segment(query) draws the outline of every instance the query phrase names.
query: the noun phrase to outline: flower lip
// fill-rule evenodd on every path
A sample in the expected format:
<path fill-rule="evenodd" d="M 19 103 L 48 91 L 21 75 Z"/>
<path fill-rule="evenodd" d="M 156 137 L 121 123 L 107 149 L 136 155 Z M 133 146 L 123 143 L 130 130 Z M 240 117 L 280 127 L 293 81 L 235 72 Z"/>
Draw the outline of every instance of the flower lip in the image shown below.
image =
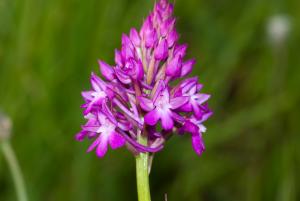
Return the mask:
<path fill-rule="evenodd" d="M 182 106 L 187 102 L 189 98 L 187 97 L 176 97 L 174 98 L 170 97 L 169 89 L 165 88 L 161 90 L 160 90 L 157 95 L 155 100 L 152 101 L 148 99 L 142 97 L 139 99 L 143 101 L 141 105 L 144 110 L 148 111 L 148 112 L 145 116 L 145 123 L 146 123 L 152 126 L 156 124 L 160 118 L 162 123 L 162 127 L 166 130 L 169 130 L 173 128 L 174 124 L 174 120 L 178 120 L 178 117 L 174 116 L 174 114 L 172 111 Z"/>
<path fill-rule="evenodd" d="M 101 112 L 98 112 L 97 117 L 94 116 L 90 117 L 92 121 L 89 121 L 88 125 L 82 126 L 83 131 L 79 134 L 78 133 L 77 138 L 80 140 L 85 135 L 90 132 L 92 133 L 99 134 L 99 135 L 96 139 L 89 147 L 87 151 L 88 152 L 89 152 L 96 148 L 96 153 L 98 157 L 103 157 L 106 153 L 108 149 L 108 144 L 110 145 L 112 149 L 115 149 L 124 146 L 126 141 L 117 131 L 116 133 L 116 126 L 108 117 L 108 116 Z"/>

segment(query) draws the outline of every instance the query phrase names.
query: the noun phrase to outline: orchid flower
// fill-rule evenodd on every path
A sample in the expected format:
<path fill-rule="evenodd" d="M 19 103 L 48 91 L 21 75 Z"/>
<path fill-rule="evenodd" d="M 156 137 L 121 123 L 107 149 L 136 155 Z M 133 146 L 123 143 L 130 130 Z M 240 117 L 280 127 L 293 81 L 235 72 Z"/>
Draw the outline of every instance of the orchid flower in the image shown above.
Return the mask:
<path fill-rule="evenodd" d="M 120 49 L 115 49 L 115 64 L 109 64 L 102 60 L 98 61 L 103 80 L 92 72 L 91 79 L 91 90 L 81 92 L 85 102 L 82 106 L 84 116 L 87 122 L 76 136 L 77 140 L 81 141 L 87 138 L 93 141 L 89 147 L 88 152 L 95 150 L 98 157 L 103 157 L 107 152 L 109 145 L 113 150 L 125 146 L 137 157 L 137 170 L 138 186 L 147 186 L 143 178 L 149 175 L 145 173 L 145 164 L 148 164 L 149 156 L 161 150 L 170 137 L 179 134 L 190 133 L 192 140 L 192 146 L 197 155 L 201 155 L 205 149 L 203 139 L 203 134 L 206 129 L 203 124 L 212 114 L 207 102 L 211 95 L 201 92 L 203 85 L 198 82 L 198 77 L 187 78 L 196 63 L 195 59 L 186 59 L 187 44 L 179 44 L 179 35 L 176 30 L 176 20 L 173 16 L 174 5 L 165 0 L 161 0 L 155 3 L 154 9 L 145 20 L 140 29 L 132 28 L 128 34 L 123 34 Z M 139 191 L 139 200 L 150 200 L 149 190 L 142 189 L 146 191 Z"/>

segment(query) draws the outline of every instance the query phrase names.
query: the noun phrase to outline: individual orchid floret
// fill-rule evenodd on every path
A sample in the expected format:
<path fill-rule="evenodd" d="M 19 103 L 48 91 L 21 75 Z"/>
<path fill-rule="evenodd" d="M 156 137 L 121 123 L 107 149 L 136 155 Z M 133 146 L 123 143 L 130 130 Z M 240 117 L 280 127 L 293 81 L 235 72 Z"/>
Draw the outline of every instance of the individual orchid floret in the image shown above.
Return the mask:
<path fill-rule="evenodd" d="M 80 141 L 87 138 L 93 141 L 87 151 L 96 150 L 97 156 L 102 157 L 106 154 L 109 146 L 114 149 L 125 146 L 136 155 L 140 153 L 152 153 L 160 151 L 171 137 L 177 134 L 190 133 L 192 138 L 192 147 L 199 156 L 205 149 L 202 136 L 205 130 L 204 123 L 212 114 L 207 104 L 210 95 L 202 92 L 203 85 L 198 82 L 198 77 L 186 78 L 191 72 L 196 62 L 194 58 L 186 58 L 187 44 L 179 44 L 179 35 L 176 29 L 176 20 L 173 16 L 174 6 L 166 0 L 161 0 L 156 3 L 152 12 L 145 19 L 140 29 L 131 28 L 128 34 L 122 34 L 120 49 L 115 50 L 114 64 L 109 64 L 102 60 L 98 61 L 103 79 L 92 73 L 91 78 L 91 90 L 82 92 L 85 103 L 81 106 L 85 109 L 83 113 L 87 121 L 75 138 Z M 141 137 L 145 141 L 140 141 Z"/>
<path fill-rule="evenodd" d="M 182 133 L 187 132 L 191 134 L 192 138 L 192 146 L 195 152 L 199 155 L 200 155 L 205 151 L 205 147 L 202 136 L 205 131 L 206 133 L 206 128 L 202 123 L 208 119 L 212 114 L 212 113 L 207 107 L 205 113 L 200 120 L 196 118 L 193 116 L 186 120 L 183 126 L 181 127 L 179 132 Z"/>
<path fill-rule="evenodd" d="M 88 149 L 88 152 L 93 151 L 91 150 L 96 149 L 96 153 L 98 157 L 103 157 L 107 151 L 108 147 L 108 143 L 110 145 L 112 149 L 116 149 L 125 145 L 125 141 L 124 137 L 117 132 L 116 129 L 117 126 L 104 114 L 100 112 L 98 112 L 97 117 L 93 117 L 98 119 L 97 120 L 93 120 L 94 124 L 89 123 L 88 125 L 83 126 L 83 130 L 92 133 L 89 135 L 93 135 L 97 138 L 93 142 Z"/>
<path fill-rule="evenodd" d="M 184 58 L 186 54 L 187 48 L 188 47 L 187 44 L 180 44 L 182 45 L 176 44 L 175 48 L 174 49 L 174 57 L 177 56 L 181 56 L 181 58 Z"/>
<path fill-rule="evenodd" d="M 143 78 L 144 74 L 142 64 L 140 60 L 136 60 L 132 58 L 130 58 L 126 61 L 125 61 L 124 65 L 120 66 L 116 66 L 115 71 L 118 78 L 123 84 L 127 84 L 131 83 L 132 80 L 140 80 Z"/>
<path fill-rule="evenodd" d="M 174 125 L 174 117 L 173 111 L 182 106 L 188 101 L 188 97 L 186 96 L 171 98 L 168 89 L 163 82 L 164 81 L 161 81 L 163 86 L 154 96 L 153 100 L 150 100 L 144 97 L 139 97 L 141 108 L 148 112 L 145 116 L 145 123 L 152 126 L 156 125 L 159 120 L 161 120 L 162 125 L 163 129 L 168 130 L 172 129 Z"/>
<path fill-rule="evenodd" d="M 197 82 L 197 78 L 195 77 L 196 78 L 191 78 L 184 81 L 180 84 L 180 95 L 189 97 L 188 103 L 182 106 L 181 109 L 186 112 L 193 112 L 196 118 L 201 118 L 203 114 L 202 108 L 203 108 L 202 104 L 206 102 L 210 97 L 210 95 L 208 94 L 197 93 L 202 89 L 203 86 Z"/>
<path fill-rule="evenodd" d="M 102 103 L 108 95 L 109 92 L 107 90 L 106 85 L 97 75 L 93 74 L 92 73 L 91 79 L 91 83 L 93 90 L 89 91 L 86 91 L 82 92 L 82 95 L 86 102 L 82 107 L 85 108 L 84 114 L 86 114 L 90 113 L 93 107 L 101 105 Z"/>

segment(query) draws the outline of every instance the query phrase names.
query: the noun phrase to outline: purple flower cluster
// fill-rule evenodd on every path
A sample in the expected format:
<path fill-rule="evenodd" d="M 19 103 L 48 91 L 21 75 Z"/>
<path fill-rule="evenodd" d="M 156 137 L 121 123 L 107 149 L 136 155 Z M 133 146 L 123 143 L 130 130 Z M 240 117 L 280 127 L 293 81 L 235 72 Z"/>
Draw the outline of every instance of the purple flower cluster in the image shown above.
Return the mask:
<path fill-rule="evenodd" d="M 190 133 L 192 137 L 192 147 L 199 156 L 205 149 L 201 134 L 207 129 L 202 125 L 212 114 L 206 102 L 211 97 L 207 94 L 201 93 L 202 85 L 198 81 L 197 77 L 185 78 L 192 70 L 195 63 L 195 59 L 185 60 L 187 45 L 178 43 L 179 36 L 175 28 L 175 19 L 172 15 L 174 6 L 165 0 L 160 0 L 155 6 L 153 11 L 145 20 L 139 32 L 134 28 L 131 29 L 129 35 L 123 34 L 121 49 L 115 51 L 115 65 L 109 65 L 103 61 L 99 61 L 100 71 L 105 80 L 92 73 L 91 78 L 92 89 L 81 93 L 86 103 L 82 106 L 84 110 L 84 116 L 88 122 L 82 127 L 82 131 L 76 135 L 76 139 L 82 141 L 85 137 L 94 140 L 87 151 L 96 150 L 97 156 L 103 157 L 107 151 L 109 145 L 113 150 L 125 145 L 135 153 L 144 152 L 156 152 L 162 149 L 165 142 L 175 133 L 181 134 Z M 147 137 L 147 144 L 143 145 L 137 141 L 139 135 Z M 176 80 L 180 80 L 177 85 L 171 84 Z"/>

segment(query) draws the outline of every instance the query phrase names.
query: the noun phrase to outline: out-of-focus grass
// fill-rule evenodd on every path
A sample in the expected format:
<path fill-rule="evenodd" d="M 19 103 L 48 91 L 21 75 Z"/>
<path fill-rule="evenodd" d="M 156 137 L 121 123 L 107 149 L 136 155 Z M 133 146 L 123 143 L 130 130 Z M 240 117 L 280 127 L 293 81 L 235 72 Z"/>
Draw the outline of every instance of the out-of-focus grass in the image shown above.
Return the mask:
<path fill-rule="evenodd" d="M 151 184 L 153 200 L 163 200 L 164 193 L 168 193 L 169 200 L 191 200 L 223 201 L 242 200 L 256 201 L 265 200 L 292 201 L 299 200 L 300 116 L 299 104 L 300 68 L 299 49 L 300 39 L 300 2 L 296 0 L 232 1 L 222 1 L 176 0 L 175 12 L 178 17 L 178 28 L 181 35 L 181 41 L 189 43 L 188 57 L 196 57 L 198 62 L 193 74 L 198 76 L 205 85 L 204 91 L 213 94 L 210 102 L 215 114 L 207 123 L 208 130 L 205 136 L 207 150 L 201 158 L 197 157 L 191 149 L 189 136 L 173 138 L 162 152 L 156 155 L 151 175 Z M 97 62 L 99 58 L 112 62 L 114 48 L 120 47 L 121 32 L 128 32 L 131 26 L 139 27 L 142 20 L 152 8 L 153 1 L 139 0 L 82 1 L 76 0 L 54 0 L 50 1 L 36 0 L 0 0 L 0 108 L 10 115 L 14 123 L 12 142 L 23 168 L 31 201 L 38 201 L 131 200 L 136 200 L 134 160 L 130 153 L 124 149 L 111 152 L 103 159 L 99 160 L 93 153 L 85 154 L 89 142 L 79 143 L 74 141 L 73 136 L 80 129 L 79 125 L 84 122 L 79 106 L 82 102 L 79 92 L 89 87 L 89 76 L 91 71 L 98 71 Z M 287 14 L 292 23 L 291 31 L 285 45 L 277 51 L 269 44 L 266 29 L 269 18 L 277 14 Z M 11 179 L 4 161 L 1 155 L 0 160 L 0 200 L 7 201 L 16 200 Z"/>

